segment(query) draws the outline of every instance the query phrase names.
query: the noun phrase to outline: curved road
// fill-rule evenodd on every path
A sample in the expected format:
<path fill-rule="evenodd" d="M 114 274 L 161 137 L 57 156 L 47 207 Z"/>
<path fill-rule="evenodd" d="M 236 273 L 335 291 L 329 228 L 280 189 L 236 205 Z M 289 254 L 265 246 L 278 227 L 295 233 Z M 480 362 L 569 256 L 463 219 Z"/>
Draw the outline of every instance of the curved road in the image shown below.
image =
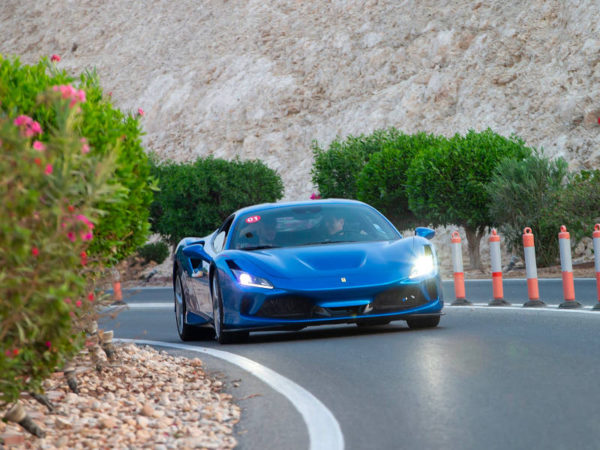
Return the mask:
<path fill-rule="evenodd" d="M 513 302 L 514 308 L 464 307 L 447 307 L 439 328 L 428 330 L 409 330 L 403 322 L 394 322 L 388 326 L 362 329 L 349 325 L 310 328 L 297 332 L 255 333 L 245 344 L 221 346 L 210 340 L 191 344 L 221 350 L 248 358 L 269 368 L 307 390 L 327 407 L 339 423 L 346 449 L 455 449 L 571 449 L 597 449 L 600 445 L 600 332 L 600 312 L 589 311 L 595 303 L 595 280 L 577 280 L 578 300 L 586 305 L 583 311 L 556 310 L 562 294 L 560 280 L 540 280 L 540 295 L 550 306 L 544 309 L 524 309 L 519 306 L 527 299 L 523 280 L 506 280 L 505 297 Z M 310 443 L 306 426 L 301 415 L 285 397 L 247 372 L 223 360 L 203 354 L 201 358 L 211 373 L 221 376 L 243 410 L 237 436 L 241 449 L 307 449 Z M 145 289 L 125 298 L 130 307 L 113 320 L 107 318 L 102 327 L 115 330 L 116 337 L 179 343 L 171 305 L 172 295 L 170 289 Z M 487 303 L 492 289 L 486 281 L 467 281 L 467 297 L 474 302 Z M 452 284 L 444 283 L 447 304 L 452 301 Z M 197 357 L 195 353 L 178 350 L 174 353 Z"/>

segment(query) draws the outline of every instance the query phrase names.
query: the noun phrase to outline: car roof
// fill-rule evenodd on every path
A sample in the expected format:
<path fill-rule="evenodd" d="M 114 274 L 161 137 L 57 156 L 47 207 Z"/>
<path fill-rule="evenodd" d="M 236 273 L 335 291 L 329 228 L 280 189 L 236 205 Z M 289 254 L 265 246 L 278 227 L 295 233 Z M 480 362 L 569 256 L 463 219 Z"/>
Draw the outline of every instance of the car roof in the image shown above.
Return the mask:
<path fill-rule="evenodd" d="M 261 211 L 291 206 L 311 206 L 327 204 L 341 205 L 345 204 L 350 205 L 362 205 L 369 206 L 364 203 L 356 200 L 344 199 L 320 199 L 318 200 L 290 201 L 286 202 L 266 203 L 249 206 L 236 211 L 236 216 Z"/>

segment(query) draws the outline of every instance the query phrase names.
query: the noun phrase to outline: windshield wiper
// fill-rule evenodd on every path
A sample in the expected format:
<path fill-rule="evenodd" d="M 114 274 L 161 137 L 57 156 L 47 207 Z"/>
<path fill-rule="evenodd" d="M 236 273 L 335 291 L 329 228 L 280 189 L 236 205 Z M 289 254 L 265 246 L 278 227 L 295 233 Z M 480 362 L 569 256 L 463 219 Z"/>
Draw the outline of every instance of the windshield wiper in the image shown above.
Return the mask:
<path fill-rule="evenodd" d="M 266 244 L 268 245 L 262 245 L 246 247 L 239 249 L 242 250 L 257 250 L 264 249 L 279 248 L 278 246 L 270 245 Z"/>

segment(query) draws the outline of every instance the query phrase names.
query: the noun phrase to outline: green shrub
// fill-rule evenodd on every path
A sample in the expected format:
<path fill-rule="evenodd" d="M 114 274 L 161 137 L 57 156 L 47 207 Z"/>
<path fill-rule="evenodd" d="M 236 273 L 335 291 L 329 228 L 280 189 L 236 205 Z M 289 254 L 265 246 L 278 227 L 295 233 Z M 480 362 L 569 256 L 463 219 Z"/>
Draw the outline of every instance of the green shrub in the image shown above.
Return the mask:
<path fill-rule="evenodd" d="M 583 171 L 577 174 L 569 174 L 567 162 L 561 158 L 553 160 L 537 153 L 521 161 L 503 161 L 497 168 L 492 180 L 486 188 L 491 198 L 490 213 L 497 221 L 510 249 L 523 254 L 522 234 L 525 227 L 531 227 L 535 237 L 536 247 L 536 262 L 542 268 L 559 262 L 558 234 L 561 225 L 566 225 L 571 235 L 571 242 L 574 247 L 583 237 L 592 233 L 594 224 L 600 214 L 600 171 Z"/>
<path fill-rule="evenodd" d="M 169 247 L 165 242 L 159 241 L 153 243 L 149 243 L 139 248 L 137 251 L 138 256 L 142 258 L 145 265 L 152 261 L 156 262 L 157 264 L 161 264 L 168 257 L 169 253 Z"/>
<path fill-rule="evenodd" d="M 115 262 L 132 253 L 147 240 L 150 226 L 148 219 L 154 184 L 150 176 L 150 165 L 141 145 L 141 130 L 137 117 L 125 114 L 111 105 L 109 97 L 103 95 L 95 71 L 88 71 L 79 77 L 79 87 L 85 91 L 86 101 L 79 105 L 82 111 L 81 119 L 77 124 L 77 132 L 86 138 L 92 154 L 102 156 L 117 149 L 117 169 L 110 183 L 122 186 L 125 190 L 124 195 L 110 199 L 100 206 L 105 212 L 95 230 L 96 238 L 89 248 L 89 253 Z M 6 59 L 0 56 L 0 110 L 13 117 L 23 113 L 30 116 L 46 130 L 57 128 L 57 119 L 54 109 L 38 101 L 39 94 L 54 86 L 72 83 L 74 79 L 44 58 L 36 65 L 21 65 L 18 59 Z"/>
<path fill-rule="evenodd" d="M 348 136 L 345 140 L 337 139 L 331 142 L 327 150 L 321 148 L 317 142 L 313 140 L 312 147 L 314 159 L 313 167 L 311 171 L 313 183 L 317 186 L 320 194 L 323 198 L 357 198 L 357 177 L 373 153 L 381 151 L 389 143 L 401 136 L 400 132 L 393 127 L 386 130 L 377 130 L 370 135 Z"/>
<path fill-rule="evenodd" d="M 504 159 L 523 159 L 531 153 L 531 149 L 525 146 L 524 142 L 517 137 L 505 138 L 488 129 L 480 133 L 471 130 L 465 136 L 457 135 L 434 146 L 428 147 L 414 157 L 408 172 L 408 187 L 409 207 L 416 215 L 425 219 L 435 226 L 452 224 L 464 227 L 466 231 L 471 267 L 481 269 L 479 245 L 486 228 L 494 223 L 494 218 L 489 214 L 490 197 L 485 187 L 491 179 L 497 165 Z"/>
<path fill-rule="evenodd" d="M 80 331 L 96 310 L 97 299 L 92 286 L 94 273 L 100 268 L 87 253 L 89 244 L 96 238 L 97 220 L 101 212 L 98 203 L 121 193 L 116 184 L 108 185 L 114 171 L 116 155 L 108 150 L 105 155 L 84 152 L 81 137 L 77 132 L 81 125 L 78 107 L 69 108 L 69 101 L 60 99 L 61 93 L 50 91 L 40 97 L 37 111 L 47 111 L 55 125 L 49 129 L 41 127 L 37 121 L 23 115 L 10 117 L 0 111 L 0 260 L 0 408 L 18 398 L 23 391 L 40 392 L 42 381 L 81 348 L 84 336 Z"/>
<path fill-rule="evenodd" d="M 198 160 L 192 164 L 177 164 L 172 162 L 154 165 L 152 172 L 158 181 L 160 191 L 156 193 L 154 202 L 151 209 L 151 221 L 153 230 L 163 236 L 170 244 L 175 245 L 184 236 L 203 236 L 213 231 L 232 213 L 241 207 L 264 202 L 274 202 L 283 196 L 283 184 L 278 174 L 260 161 L 228 161 L 221 159 L 207 158 Z"/>
<path fill-rule="evenodd" d="M 595 223 L 600 222 L 600 170 L 581 170 L 580 172 L 573 174 L 569 177 L 569 181 L 566 187 L 561 193 L 558 211 L 560 215 L 559 219 L 562 225 L 566 225 L 572 236 L 571 242 L 574 246 L 585 236 L 590 236 L 593 231 Z"/>
<path fill-rule="evenodd" d="M 371 155 L 370 159 L 359 174 L 357 182 L 358 199 L 372 205 L 383 213 L 401 230 L 411 228 L 419 224 L 419 220 L 409 209 L 406 189 L 407 185 L 407 171 L 415 155 L 424 149 L 433 145 L 437 145 L 446 138 L 439 136 L 429 135 L 425 133 L 419 133 L 412 135 L 401 134 L 396 135 L 389 141 L 385 143 L 382 150 Z"/>

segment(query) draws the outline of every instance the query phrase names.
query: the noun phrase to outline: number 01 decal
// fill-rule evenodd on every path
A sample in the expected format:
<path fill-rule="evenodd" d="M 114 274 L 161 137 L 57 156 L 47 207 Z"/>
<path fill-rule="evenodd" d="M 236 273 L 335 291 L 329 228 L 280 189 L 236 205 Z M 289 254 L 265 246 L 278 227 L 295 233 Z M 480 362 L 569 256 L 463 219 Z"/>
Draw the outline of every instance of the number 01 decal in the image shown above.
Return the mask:
<path fill-rule="evenodd" d="M 261 217 L 258 215 L 253 215 L 255 216 L 251 216 L 245 219 L 245 222 L 249 224 L 255 223 L 261 220 Z"/>

